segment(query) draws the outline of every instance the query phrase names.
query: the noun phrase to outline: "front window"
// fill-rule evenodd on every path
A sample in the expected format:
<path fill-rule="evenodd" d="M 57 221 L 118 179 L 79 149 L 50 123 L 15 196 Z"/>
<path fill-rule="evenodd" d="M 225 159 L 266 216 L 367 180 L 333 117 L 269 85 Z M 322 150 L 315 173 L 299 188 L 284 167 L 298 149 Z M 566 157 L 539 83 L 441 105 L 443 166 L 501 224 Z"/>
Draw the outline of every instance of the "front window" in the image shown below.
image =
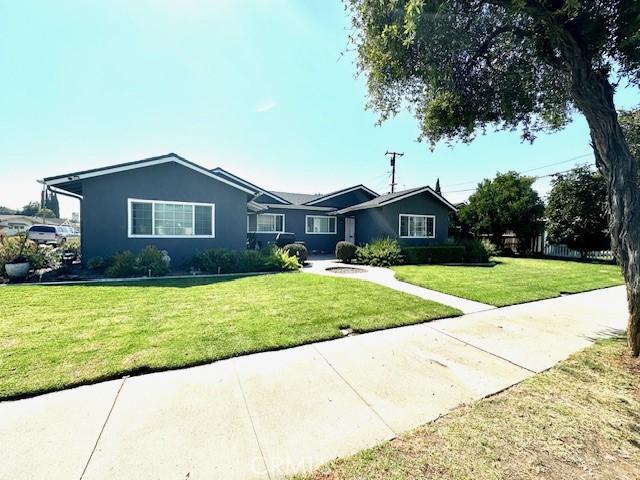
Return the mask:
<path fill-rule="evenodd" d="M 256 231 L 263 233 L 279 233 L 284 232 L 284 214 L 257 214 L 257 227 Z"/>
<path fill-rule="evenodd" d="M 306 234 L 336 234 L 336 218 L 327 216 L 306 216 Z"/>
<path fill-rule="evenodd" d="M 153 237 L 214 237 L 214 204 L 209 204 L 139 200 L 129 200 L 129 226 L 130 236 Z"/>
<path fill-rule="evenodd" d="M 414 215 L 400 214 L 399 236 L 402 238 L 435 238 L 435 217 L 431 215 Z"/>

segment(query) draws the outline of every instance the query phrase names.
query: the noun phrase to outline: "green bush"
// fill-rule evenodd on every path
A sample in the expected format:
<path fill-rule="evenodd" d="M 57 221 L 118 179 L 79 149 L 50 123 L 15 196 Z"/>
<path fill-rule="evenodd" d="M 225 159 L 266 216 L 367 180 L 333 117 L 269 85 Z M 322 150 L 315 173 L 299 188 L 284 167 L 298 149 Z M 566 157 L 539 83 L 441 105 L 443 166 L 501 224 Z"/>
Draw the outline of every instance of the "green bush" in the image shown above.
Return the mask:
<path fill-rule="evenodd" d="M 354 244 L 346 241 L 340 241 L 336 244 L 335 255 L 337 259 L 343 262 L 349 263 L 353 261 L 356 257 L 356 252 L 357 248 Z"/>
<path fill-rule="evenodd" d="M 140 273 L 136 257 L 131 251 L 117 252 L 112 258 L 110 262 L 110 266 L 106 269 L 106 275 L 109 277 L 119 278 L 136 276 Z"/>
<path fill-rule="evenodd" d="M 403 247 L 402 251 L 405 258 L 405 263 L 410 264 L 430 264 L 453 263 L 463 263 L 465 250 L 464 246 L 454 245 L 436 245 L 432 246 Z"/>
<path fill-rule="evenodd" d="M 107 261 L 102 257 L 98 256 L 90 259 L 87 265 L 88 268 L 93 271 L 100 272 L 105 270 L 108 266 Z"/>
<path fill-rule="evenodd" d="M 13 262 L 17 260 L 28 262 L 31 264 L 31 268 L 35 270 L 47 268 L 57 269 L 60 265 L 60 252 L 53 247 L 44 245 L 39 247 L 36 243 L 30 240 L 26 240 L 23 235 L 0 239 L 0 276 L 6 276 L 5 264 Z"/>
<path fill-rule="evenodd" d="M 459 240 L 459 242 L 456 244 L 464 248 L 464 263 L 485 263 L 489 261 L 490 253 L 484 241 L 473 239 Z"/>
<path fill-rule="evenodd" d="M 296 243 L 292 243 L 284 246 L 283 249 L 285 251 L 291 256 L 297 257 L 298 262 L 301 266 L 306 262 L 308 257 L 308 253 L 307 249 L 305 245 Z"/>
<path fill-rule="evenodd" d="M 397 265 L 403 263 L 403 258 L 400 246 L 396 239 L 388 237 L 383 237 L 365 245 L 357 247 L 356 252 L 356 259 L 358 263 L 374 266 L 388 266 Z"/>
<path fill-rule="evenodd" d="M 169 273 L 170 269 L 168 265 L 164 261 L 161 251 L 152 245 L 147 245 L 138 255 L 136 261 L 140 273 L 152 276 L 160 276 Z"/>
<path fill-rule="evenodd" d="M 295 255 L 291 255 L 283 249 L 269 247 L 258 250 L 233 251 L 231 250 L 218 248 L 206 250 L 195 255 L 191 263 L 192 266 L 206 273 L 236 273 L 259 272 L 290 270 L 298 268 L 298 259 Z"/>
<path fill-rule="evenodd" d="M 76 238 L 68 238 L 62 247 L 62 250 L 66 253 L 74 253 L 76 258 L 80 257 L 81 253 L 81 246 L 79 238 L 75 237 Z"/>

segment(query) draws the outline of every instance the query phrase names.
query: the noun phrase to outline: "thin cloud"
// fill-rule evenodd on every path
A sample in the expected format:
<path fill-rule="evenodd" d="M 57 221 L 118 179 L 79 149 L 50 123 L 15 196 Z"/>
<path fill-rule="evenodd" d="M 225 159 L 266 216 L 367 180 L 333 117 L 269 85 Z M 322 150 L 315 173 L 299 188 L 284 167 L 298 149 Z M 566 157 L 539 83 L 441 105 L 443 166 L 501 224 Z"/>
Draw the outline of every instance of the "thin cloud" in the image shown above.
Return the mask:
<path fill-rule="evenodd" d="M 277 106 L 277 102 L 273 99 L 265 99 L 258 103 L 255 110 L 258 113 L 262 113 L 271 110 Z"/>

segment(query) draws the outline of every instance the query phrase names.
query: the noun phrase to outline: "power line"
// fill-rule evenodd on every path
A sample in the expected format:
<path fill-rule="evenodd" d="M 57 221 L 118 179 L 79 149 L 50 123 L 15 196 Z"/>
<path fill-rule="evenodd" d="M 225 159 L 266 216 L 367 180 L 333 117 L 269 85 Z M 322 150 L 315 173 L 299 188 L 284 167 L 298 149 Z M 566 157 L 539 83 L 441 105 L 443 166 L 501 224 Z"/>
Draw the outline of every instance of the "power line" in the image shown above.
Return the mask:
<path fill-rule="evenodd" d="M 538 170 L 558 165 L 575 161 L 579 159 L 587 157 L 592 155 L 592 153 L 587 153 L 565 160 L 558 162 L 556 162 L 549 164 L 518 172 L 520 174 Z M 478 183 L 477 181 L 466 181 L 468 182 L 463 182 L 455 184 L 446 185 L 445 187 L 448 188 L 458 186 L 462 186 L 464 185 Z"/>

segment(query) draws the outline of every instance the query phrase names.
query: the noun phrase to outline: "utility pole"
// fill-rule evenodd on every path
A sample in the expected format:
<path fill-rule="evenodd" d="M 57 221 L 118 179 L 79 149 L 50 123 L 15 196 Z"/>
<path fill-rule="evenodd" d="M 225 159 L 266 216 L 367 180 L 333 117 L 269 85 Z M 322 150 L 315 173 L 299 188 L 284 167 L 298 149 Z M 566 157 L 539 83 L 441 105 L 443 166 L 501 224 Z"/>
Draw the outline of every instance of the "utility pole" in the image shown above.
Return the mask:
<path fill-rule="evenodd" d="M 394 193 L 396 182 L 395 183 L 395 178 L 396 156 L 400 157 L 404 155 L 404 153 L 394 152 L 390 152 L 388 151 L 384 154 L 391 156 L 390 161 L 391 166 L 392 170 L 391 187 L 391 193 Z"/>

